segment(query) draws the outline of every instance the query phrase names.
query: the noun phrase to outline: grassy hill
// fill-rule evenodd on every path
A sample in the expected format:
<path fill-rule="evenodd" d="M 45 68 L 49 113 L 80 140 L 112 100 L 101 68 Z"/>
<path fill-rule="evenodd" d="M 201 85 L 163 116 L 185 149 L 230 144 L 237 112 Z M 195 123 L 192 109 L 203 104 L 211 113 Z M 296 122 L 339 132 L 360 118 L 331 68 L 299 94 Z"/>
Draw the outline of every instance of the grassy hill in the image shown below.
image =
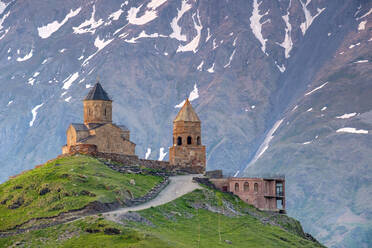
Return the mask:
<path fill-rule="evenodd" d="M 37 230 L 33 230 L 8 237 L 0 238 L 0 247 L 18 246 L 35 247 L 150 247 L 307 247 L 323 247 L 306 237 L 299 222 L 285 215 L 263 212 L 258 210 L 242 201 L 236 196 L 204 187 L 167 204 L 137 212 L 130 212 L 122 216 L 120 224 L 106 220 L 102 214 L 95 215 Z M 134 197 L 142 196 L 163 179 L 154 176 L 146 175 L 121 174 L 112 170 L 96 159 L 85 156 L 74 156 L 55 160 L 6 182 L 0 186 L 1 205 L 0 206 L 1 230 L 10 229 L 31 219 L 50 216 L 54 216 L 67 211 L 81 208 L 95 201 L 106 203 L 116 202 L 126 197 L 125 192 L 131 191 Z M 135 180 L 135 185 L 130 183 L 131 178 Z"/>
<path fill-rule="evenodd" d="M 163 179 L 163 178 L 149 175 L 123 174 L 112 170 L 96 159 L 91 157 L 76 155 L 78 156 L 66 157 L 54 160 L 39 167 L 24 173 L 0 185 L 0 231 L 9 229 L 33 219 L 38 218 L 57 216 L 61 213 L 82 208 L 93 202 L 106 203 L 113 203 L 117 202 L 121 203 L 132 196 L 136 198 L 144 195 L 157 184 Z M 130 183 L 131 180 L 135 182 L 135 185 Z"/>

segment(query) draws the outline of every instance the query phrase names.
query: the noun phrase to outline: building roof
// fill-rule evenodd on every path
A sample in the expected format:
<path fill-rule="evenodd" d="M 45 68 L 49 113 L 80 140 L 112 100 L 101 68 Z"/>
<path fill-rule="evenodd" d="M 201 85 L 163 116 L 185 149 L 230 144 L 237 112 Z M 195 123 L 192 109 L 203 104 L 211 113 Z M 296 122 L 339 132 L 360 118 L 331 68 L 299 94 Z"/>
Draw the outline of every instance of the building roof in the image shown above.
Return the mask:
<path fill-rule="evenodd" d="M 129 129 L 124 125 L 116 125 L 124 131 L 129 131 Z"/>
<path fill-rule="evenodd" d="M 97 82 L 94 87 L 90 90 L 88 94 L 85 98 L 84 100 L 97 100 L 112 101 L 109 97 L 105 90 L 104 90 L 99 82 Z"/>
<path fill-rule="evenodd" d="M 88 129 L 85 124 L 75 123 L 70 124 L 73 126 L 76 131 L 88 131 Z"/>
<path fill-rule="evenodd" d="M 179 112 L 174 120 L 174 122 L 182 121 L 199 122 L 200 122 L 200 120 L 194 110 L 188 99 L 187 98 L 183 106 Z"/>

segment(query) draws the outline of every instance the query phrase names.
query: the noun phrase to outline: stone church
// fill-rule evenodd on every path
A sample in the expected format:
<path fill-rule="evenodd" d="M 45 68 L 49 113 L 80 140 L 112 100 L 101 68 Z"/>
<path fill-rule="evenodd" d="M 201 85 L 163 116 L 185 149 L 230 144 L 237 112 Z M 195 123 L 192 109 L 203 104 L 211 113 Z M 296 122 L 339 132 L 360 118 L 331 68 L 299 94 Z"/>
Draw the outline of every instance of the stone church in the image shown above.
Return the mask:
<path fill-rule="evenodd" d="M 112 123 L 112 101 L 104 90 L 98 81 L 85 98 L 83 102 L 84 106 L 84 124 L 76 123 L 71 123 L 67 130 L 67 144 L 62 149 L 62 154 L 69 154 L 72 147 L 83 144 L 91 144 L 96 145 L 99 152 L 108 153 L 112 153 L 130 155 L 135 155 L 135 146 L 137 145 L 130 141 L 130 132 L 126 126 Z"/>
<path fill-rule="evenodd" d="M 117 125 L 112 122 L 112 101 L 102 87 L 100 83 L 96 83 L 84 100 L 84 124 L 73 123 L 69 126 L 66 133 L 67 137 L 67 143 L 62 149 L 62 154 L 73 154 L 77 152 L 94 154 L 99 153 L 101 156 L 112 159 L 128 164 L 159 167 L 172 169 L 178 168 L 200 173 L 204 172 L 206 168 L 206 149 L 201 142 L 201 122 L 191 105 L 188 98 L 173 122 L 173 145 L 169 150 L 169 162 L 163 161 L 155 161 L 142 159 L 138 159 L 135 153 L 135 145 L 130 139 L 130 131 L 123 125 Z M 84 150 L 89 148 L 90 151 Z"/>
<path fill-rule="evenodd" d="M 192 107 L 188 99 L 186 99 L 185 103 L 174 120 L 173 123 L 173 146 L 169 150 L 169 158 L 170 164 L 185 166 L 201 166 L 205 168 L 206 162 L 206 151 L 205 146 L 202 145 L 201 140 L 201 122 L 199 118 Z"/>

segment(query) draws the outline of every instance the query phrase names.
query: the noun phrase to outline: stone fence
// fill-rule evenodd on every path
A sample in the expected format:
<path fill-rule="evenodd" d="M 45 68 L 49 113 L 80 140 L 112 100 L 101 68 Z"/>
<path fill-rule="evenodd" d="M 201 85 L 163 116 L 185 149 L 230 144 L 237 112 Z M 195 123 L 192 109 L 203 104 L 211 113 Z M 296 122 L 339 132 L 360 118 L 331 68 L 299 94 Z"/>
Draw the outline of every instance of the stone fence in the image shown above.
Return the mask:
<path fill-rule="evenodd" d="M 161 161 L 142 159 L 138 158 L 138 156 L 134 155 L 128 155 L 112 153 L 108 153 L 98 152 L 96 145 L 90 144 L 78 144 L 80 145 L 70 146 L 68 155 L 81 154 L 90 155 L 95 157 L 104 159 L 120 163 L 126 166 L 140 166 L 156 170 L 166 170 L 175 173 L 197 174 L 204 173 L 204 168 L 201 166 L 195 166 L 173 165 L 166 161 Z"/>

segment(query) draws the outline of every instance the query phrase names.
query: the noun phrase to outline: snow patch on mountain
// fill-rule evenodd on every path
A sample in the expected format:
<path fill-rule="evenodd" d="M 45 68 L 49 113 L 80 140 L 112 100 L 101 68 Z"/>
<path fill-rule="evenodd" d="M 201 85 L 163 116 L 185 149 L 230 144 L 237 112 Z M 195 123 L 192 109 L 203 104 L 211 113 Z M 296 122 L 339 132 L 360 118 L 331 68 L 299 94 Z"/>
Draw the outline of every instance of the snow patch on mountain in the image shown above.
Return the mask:
<path fill-rule="evenodd" d="M 261 49 L 266 55 L 266 45 L 267 39 L 264 39 L 262 33 L 262 26 L 269 21 L 269 19 L 261 23 L 262 16 L 263 17 L 267 15 L 268 15 L 269 11 L 268 11 L 261 15 L 260 14 L 259 6 L 262 4 L 262 0 L 259 4 L 258 1 L 259 0 L 253 0 L 253 8 L 252 15 L 250 18 L 250 26 L 254 35 L 258 39 L 261 44 Z"/>
<path fill-rule="evenodd" d="M 0 15 L 4 12 L 8 4 L 4 3 L 5 2 L 0 1 Z"/>
<path fill-rule="evenodd" d="M 75 73 L 68 76 L 63 82 L 64 85 L 63 85 L 62 89 L 68 90 L 72 84 L 79 76 L 79 72 L 75 72 Z"/>
<path fill-rule="evenodd" d="M 371 14 L 372 12 L 372 7 L 368 12 L 360 17 L 356 18 L 356 20 L 358 20 L 362 19 L 367 16 Z"/>
<path fill-rule="evenodd" d="M 36 79 L 32 77 L 28 79 L 27 83 L 31 85 L 32 87 L 34 84 L 35 80 Z"/>
<path fill-rule="evenodd" d="M 123 41 L 130 43 L 136 43 L 137 40 L 143 38 L 153 38 L 164 37 L 168 37 L 164 35 L 159 35 L 158 33 L 148 34 L 143 30 L 139 35 L 140 36 L 134 37 L 133 37 L 130 39 L 126 39 Z"/>
<path fill-rule="evenodd" d="M 280 66 L 276 60 L 275 63 L 277 67 L 281 73 L 285 72 L 286 68 L 284 65 L 282 65 Z"/>
<path fill-rule="evenodd" d="M 22 62 L 27 60 L 31 58 L 33 55 L 33 48 L 30 52 L 23 57 L 18 57 L 17 60 L 18 62 Z"/>
<path fill-rule="evenodd" d="M 233 45 L 235 48 L 236 44 L 238 37 L 235 37 L 234 42 L 233 40 Z"/>
<path fill-rule="evenodd" d="M 274 135 L 276 131 L 282 123 L 284 119 L 280 119 L 282 120 L 278 120 L 269 131 L 266 136 L 263 142 L 260 146 L 253 158 L 246 167 L 247 168 L 256 162 L 265 152 L 269 147 L 269 145 L 271 141 L 274 137 Z"/>
<path fill-rule="evenodd" d="M 164 159 L 167 154 L 168 153 L 164 152 L 164 147 L 161 147 L 160 149 L 159 156 L 158 160 L 161 161 Z"/>
<path fill-rule="evenodd" d="M 70 96 L 65 99 L 64 100 L 64 101 L 69 102 L 71 102 L 69 101 L 73 98 Z"/>
<path fill-rule="evenodd" d="M 147 4 L 147 8 L 153 9 L 154 10 L 161 6 L 162 5 L 166 2 L 168 1 L 166 0 L 151 0 L 151 2 Z"/>
<path fill-rule="evenodd" d="M 208 69 L 207 68 L 207 72 L 212 73 L 216 72 L 214 71 L 215 63 L 213 63 L 211 67 Z"/>
<path fill-rule="evenodd" d="M 353 62 L 354 63 L 367 63 L 370 61 L 366 60 L 360 60 Z"/>
<path fill-rule="evenodd" d="M 213 45 L 212 49 L 215 50 L 218 46 L 216 40 L 217 39 L 213 39 Z"/>
<path fill-rule="evenodd" d="M 146 154 L 145 155 L 145 159 L 148 159 L 151 154 L 151 148 L 147 148 Z"/>
<path fill-rule="evenodd" d="M 357 113 L 355 112 L 353 113 L 346 114 L 339 116 L 338 116 L 335 118 L 342 119 L 348 119 L 353 117 L 357 115 Z"/>
<path fill-rule="evenodd" d="M 186 12 L 191 9 L 192 5 L 187 3 L 187 0 L 182 0 L 181 7 L 181 9 L 177 9 L 177 16 L 173 18 L 170 24 L 173 31 L 169 36 L 171 38 L 178 39 L 176 40 L 183 41 L 187 41 L 187 39 L 186 35 L 182 35 L 182 29 L 178 24 L 179 21 Z"/>
<path fill-rule="evenodd" d="M 168 0 L 152 0 L 148 5 L 147 3 L 147 8 L 148 8 L 142 16 L 138 17 L 137 16 L 138 12 L 139 12 L 143 5 L 143 4 L 136 8 L 137 7 L 132 7 L 132 8 L 128 10 L 127 19 L 130 24 L 137 25 L 143 25 L 156 19 L 158 15 L 156 9 L 166 2 Z"/>
<path fill-rule="evenodd" d="M 184 45 L 179 45 L 179 46 L 176 52 L 184 52 L 191 51 L 195 53 L 197 52 L 197 50 L 199 43 L 201 35 L 201 31 L 203 27 L 200 20 L 199 12 L 197 9 L 197 13 L 192 15 L 193 22 L 194 24 L 194 28 L 196 29 L 197 33 L 197 35 L 187 44 L 183 46 Z M 196 15 L 198 20 L 198 24 L 197 24 L 195 19 L 195 15 Z"/>
<path fill-rule="evenodd" d="M 303 34 L 304 35 L 313 22 L 325 9 L 326 8 L 319 9 L 321 8 L 317 8 L 317 12 L 313 17 L 309 9 L 307 8 L 311 1 L 312 0 L 306 0 L 306 3 L 303 2 L 303 0 L 300 0 L 305 17 L 305 22 L 301 23 L 300 27 Z"/>
<path fill-rule="evenodd" d="M 0 20 L 0 32 L 3 28 L 3 24 L 6 18 L 10 15 L 10 11 L 8 11 L 7 14 L 3 15 L 3 16 Z"/>
<path fill-rule="evenodd" d="M 293 46 L 293 42 L 291 36 L 292 27 L 290 22 L 289 21 L 289 10 L 291 6 L 291 0 L 287 9 L 287 14 L 283 16 L 282 17 L 286 25 L 285 31 L 285 35 L 284 39 L 282 43 L 276 43 L 278 44 L 285 49 L 285 57 L 286 59 L 290 57 L 290 51 L 292 50 Z"/>
<path fill-rule="evenodd" d="M 29 123 L 29 126 L 32 127 L 34 123 L 35 119 L 36 121 L 37 113 L 38 109 L 44 105 L 44 103 L 42 103 L 40 104 L 35 106 L 31 111 L 32 115 L 32 119 Z"/>
<path fill-rule="evenodd" d="M 365 30 L 365 28 L 367 21 L 365 20 L 366 21 L 361 21 L 358 26 L 358 31 L 363 30 Z"/>
<path fill-rule="evenodd" d="M 10 106 L 13 102 L 13 100 L 10 100 L 7 105 L 8 106 Z"/>
<path fill-rule="evenodd" d="M 89 20 L 86 20 L 77 27 L 73 27 L 74 33 L 77 34 L 91 33 L 94 34 L 97 28 L 103 24 L 104 23 L 102 19 L 100 19 L 97 21 L 95 21 L 95 16 L 96 10 L 95 5 L 93 5 L 92 12 L 91 16 Z"/>
<path fill-rule="evenodd" d="M 0 37 L 0 40 L 2 40 L 6 35 L 9 31 L 10 30 L 10 26 L 9 28 L 5 29 L 3 33 Z M 9 61 L 9 58 L 8 59 Z"/>
<path fill-rule="evenodd" d="M 318 87 L 317 87 L 309 92 L 305 93 L 304 97 L 305 96 L 306 96 L 310 95 L 315 92 L 322 88 L 329 83 L 327 82 L 325 82 L 325 83 L 321 85 Z"/>
<path fill-rule="evenodd" d="M 44 26 L 39 27 L 37 28 L 39 36 L 43 39 L 49 38 L 52 34 L 59 30 L 70 18 L 74 17 L 80 13 L 81 9 L 81 7 L 77 8 L 79 9 L 73 10 L 71 9 L 70 11 L 61 22 L 56 21 L 56 20 Z"/>
<path fill-rule="evenodd" d="M 195 100 L 199 98 L 198 87 L 197 89 L 197 85 L 195 82 L 194 87 L 194 88 L 190 93 L 188 99 L 190 102 Z M 173 106 L 176 108 L 180 108 L 184 105 L 185 101 L 184 99 L 182 102 L 177 105 Z"/>
<path fill-rule="evenodd" d="M 207 34 L 206 41 L 207 43 L 208 41 L 211 37 L 212 36 L 210 32 L 210 28 L 208 26 L 207 30 Z"/>
<path fill-rule="evenodd" d="M 355 128 L 347 127 L 339 129 L 335 132 L 342 133 L 346 133 L 361 134 L 367 134 L 370 132 L 367 130 L 359 129 L 359 130 Z"/>
<path fill-rule="evenodd" d="M 350 45 L 349 48 L 350 49 L 352 49 L 357 46 L 360 46 L 361 43 L 359 41 L 358 43 Z"/>
<path fill-rule="evenodd" d="M 102 40 L 97 36 L 94 43 L 95 47 L 97 47 L 97 51 L 91 55 L 86 59 L 84 61 L 82 65 L 84 66 L 88 63 L 90 59 L 94 57 L 98 52 L 104 48 L 114 40 L 115 39 L 111 39 L 106 41 L 103 39 Z M 89 73 L 88 74 L 89 76 Z"/>
<path fill-rule="evenodd" d="M 229 67 L 232 61 L 236 51 L 236 49 L 234 49 L 231 55 L 230 55 L 228 63 L 224 65 L 224 69 L 225 68 Z"/>
<path fill-rule="evenodd" d="M 108 19 L 110 20 L 117 21 L 124 12 L 122 9 L 120 9 L 116 11 L 109 15 Z"/>
<path fill-rule="evenodd" d="M 200 61 L 202 62 L 198 65 L 197 69 L 198 71 L 202 71 L 203 65 L 204 65 L 204 61 Z"/>
<path fill-rule="evenodd" d="M 239 174 L 240 170 L 236 171 L 234 175 L 233 176 L 233 177 L 237 177 Z"/>

